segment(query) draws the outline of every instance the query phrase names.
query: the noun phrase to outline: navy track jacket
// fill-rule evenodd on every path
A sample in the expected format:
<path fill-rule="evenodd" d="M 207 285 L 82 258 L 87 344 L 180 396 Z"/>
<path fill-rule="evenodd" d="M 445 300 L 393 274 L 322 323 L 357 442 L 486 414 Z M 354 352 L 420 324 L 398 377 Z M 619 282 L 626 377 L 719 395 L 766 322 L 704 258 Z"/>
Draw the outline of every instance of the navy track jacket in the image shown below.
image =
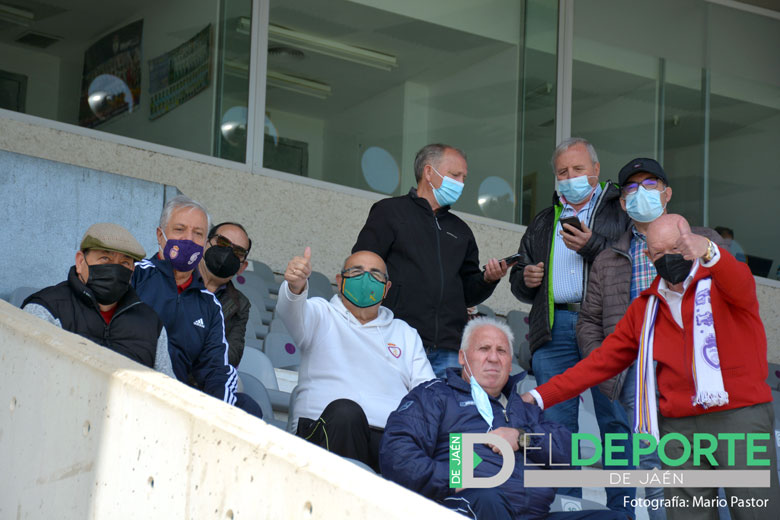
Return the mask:
<path fill-rule="evenodd" d="M 448 368 L 445 379 L 437 379 L 418 385 L 401 402 L 397 410 L 391 413 L 388 419 L 380 448 L 380 468 L 383 476 L 431 499 L 440 501 L 456 492 L 449 487 L 449 433 L 486 433 L 489 427 L 477 410 L 471 395 L 470 386 L 461 378 L 461 369 Z M 549 461 L 558 464 L 571 463 L 571 434 L 564 426 L 544 419 L 540 408 L 523 402 L 515 389 L 525 373 L 510 377 L 502 392 L 509 399 L 505 410 L 497 398 L 490 397 L 494 417 L 492 429 L 503 427 L 522 428 L 525 432 L 545 435 L 528 437 L 529 445 L 535 448 L 527 450 L 527 460 L 540 466 L 524 466 L 524 451 L 522 447 L 515 453 L 515 468 L 510 478 L 499 487 L 515 508 L 515 518 L 546 518 L 555 494 L 555 488 L 524 488 L 524 471 L 535 470 L 550 471 Z M 483 460 L 474 470 L 474 477 L 494 476 L 502 467 L 502 456 L 484 445 L 475 445 L 475 451 Z"/>
<path fill-rule="evenodd" d="M 215 295 L 206 289 L 196 271 L 194 277 L 189 287 L 179 294 L 176 285 L 172 266 L 169 261 L 161 260 L 155 255 L 149 259 L 137 262 L 132 279 L 132 284 L 141 300 L 154 309 L 165 325 L 168 335 L 169 349 L 173 370 L 178 380 L 187 383 L 191 374 L 202 391 L 233 406 L 236 400 L 237 370 L 228 363 L 228 344 L 225 337 L 224 321 L 221 306 Z"/>

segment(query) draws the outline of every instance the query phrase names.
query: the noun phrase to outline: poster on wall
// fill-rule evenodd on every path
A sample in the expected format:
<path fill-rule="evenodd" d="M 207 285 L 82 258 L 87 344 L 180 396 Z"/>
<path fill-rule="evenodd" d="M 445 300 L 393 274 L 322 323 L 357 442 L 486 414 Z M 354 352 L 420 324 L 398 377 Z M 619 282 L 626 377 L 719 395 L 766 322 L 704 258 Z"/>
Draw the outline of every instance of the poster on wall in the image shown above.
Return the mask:
<path fill-rule="evenodd" d="M 150 121 L 158 118 L 176 108 L 207 88 L 210 84 L 211 68 L 211 24 L 210 24 L 188 41 L 174 49 L 149 61 Z"/>
<path fill-rule="evenodd" d="M 84 57 L 84 62 L 79 113 L 79 125 L 87 127 L 94 127 L 124 112 L 132 112 L 139 107 L 141 87 L 141 76 L 143 19 L 112 32 L 105 36 L 86 50 Z"/>

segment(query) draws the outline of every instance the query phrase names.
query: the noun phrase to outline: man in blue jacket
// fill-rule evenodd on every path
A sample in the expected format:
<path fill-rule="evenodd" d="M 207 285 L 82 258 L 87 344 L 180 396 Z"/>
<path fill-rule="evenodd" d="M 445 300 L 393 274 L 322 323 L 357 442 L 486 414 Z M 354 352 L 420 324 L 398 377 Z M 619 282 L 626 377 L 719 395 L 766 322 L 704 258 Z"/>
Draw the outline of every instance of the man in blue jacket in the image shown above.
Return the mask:
<path fill-rule="evenodd" d="M 559 424 L 545 420 L 540 410 L 525 404 L 514 389 L 525 373 L 510 377 L 513 334 L 505 323 L 489 318 L 478 318 L 469 322 L 463 332 L 459 361 L 461 369 L 449 368 L 445 378 L 432 380 L 415 387 L 388 418 L 380 450 L 380 465 L 383 476 L 440 503 L 446 507 L 476 518 L 504 519 L 535 518 L 565 518 L 569 519 L 598 518 L 625 518 L 612 510 L 549 513 L 555 494 L 555 488 L 524 487 L 524 471 L 549 469 L 551 464 L 571 463 L 571 434 Z M 498 487 L 457 489 L 449 488 L 449 433 L 489 433 L 504 438 L 515 452 L 515 467 L 510 477 Z M 473 471 L 476 478 L 496 475 L 503 466 L 503 456 L 487 445 L 474 445 L 474 451 L 482 460 Z"/>
<path fill-rule="evenodd" d="M 206 289 L 196 269 L 201 259 L 211 220 L 203 205 L 181 194 L 167 202 L 163 209 L 157 233 L 159 253 L 138 263 L 132 277 L 132 284 L 140 298 L 155 310 L 168 330 L 169 350 L 174 373 L 179 381 L 190 383 L 204 392 L 231 405 L 235 405 L 256 416 L 262 417 L 260 406 L 245 394 L 236 394 L 238 376 L 235 368 L 228 363 L 228 349 L 221 306 L 215 295 Z"/>

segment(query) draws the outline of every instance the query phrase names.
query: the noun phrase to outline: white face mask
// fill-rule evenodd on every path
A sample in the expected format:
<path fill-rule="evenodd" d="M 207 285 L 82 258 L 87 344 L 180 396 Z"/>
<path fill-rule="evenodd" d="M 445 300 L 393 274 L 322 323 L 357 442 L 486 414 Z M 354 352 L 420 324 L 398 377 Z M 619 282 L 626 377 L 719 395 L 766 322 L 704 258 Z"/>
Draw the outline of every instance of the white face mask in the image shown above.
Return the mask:
<path fill-rule="evenodd" d="M 471 370 L 468 360 L 464 351 L 464 359 L 470 373 L 470 379 L 471 395 L 477 409 L 480 414 L 487 423 L 489 427 L 488 431 L 492 430 L 494 416 L 489 396 L 477 381 L 473 374 L 473 370 Z"/>

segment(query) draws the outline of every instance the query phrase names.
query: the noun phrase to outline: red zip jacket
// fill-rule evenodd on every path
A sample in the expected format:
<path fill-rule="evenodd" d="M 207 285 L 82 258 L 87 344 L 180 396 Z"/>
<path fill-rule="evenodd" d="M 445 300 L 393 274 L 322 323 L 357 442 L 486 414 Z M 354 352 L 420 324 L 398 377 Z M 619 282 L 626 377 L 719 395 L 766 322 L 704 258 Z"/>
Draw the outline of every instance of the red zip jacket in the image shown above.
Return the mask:
<path fill-rule="evenodd" d="M 645 310 L 650 294 L 659 298 L 659 310 L 655 325 L 654 358 L 657 363 L 656 369 L 657 385 L 660 394 L 659 407 L 662 415 L 668 417 L 684 417 L 764 403 L 772 400 L 770 387 L 765 382 L 768 372 L 766 334 L 760 318 L 754 279 L 747 265 L 738 261 L 724 249 L 720 248 L 720 259 L 710 268 L 699 265 L 693 280 L 685 291 L 682 302 L 682 319 L 685 326 L 682 330 L 674 320 L 668 305 L 658 292 L 659 277 L 632 303 L 612 334 L 584 360 L 537 388 L 546 408 L 575 396 L 587 389 L 619 373 L 636 360 Z M 712 277 L 711 299 L 722 377 L 730 399 L 727 405 L 706 408 L 692 405 L 692 398 L 695 394 L 695 382 L 693 376 L 693 334 L 692 325 L 696 284 L 699 279 Z"/>

